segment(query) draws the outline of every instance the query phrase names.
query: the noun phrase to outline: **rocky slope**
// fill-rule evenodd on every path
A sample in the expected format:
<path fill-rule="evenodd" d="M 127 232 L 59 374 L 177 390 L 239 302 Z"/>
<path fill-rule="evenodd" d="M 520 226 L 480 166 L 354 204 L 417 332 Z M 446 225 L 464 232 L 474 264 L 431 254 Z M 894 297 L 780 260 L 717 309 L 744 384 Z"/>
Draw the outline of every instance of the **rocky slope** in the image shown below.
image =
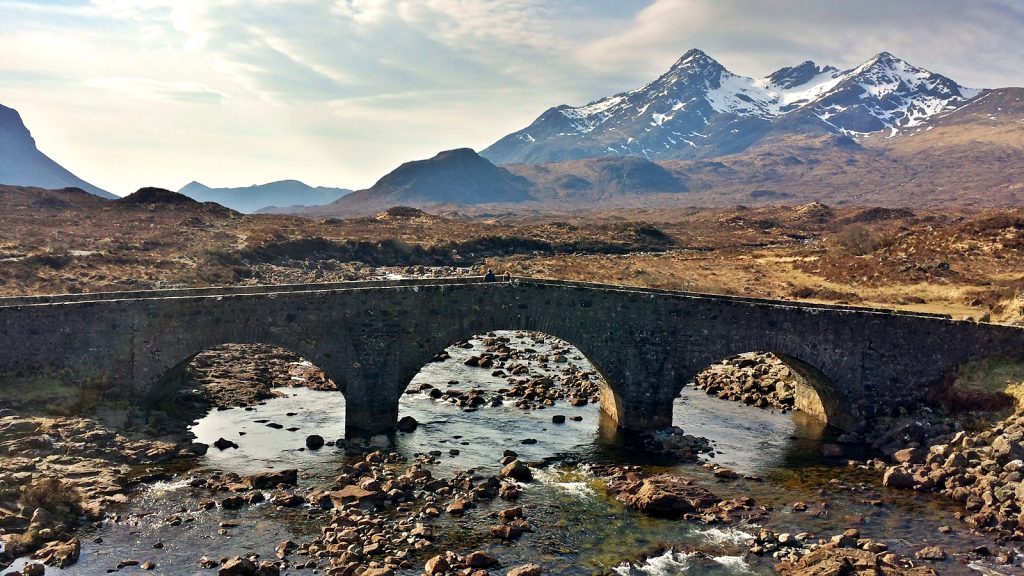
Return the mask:
<path fill-rule="evenodd" d="M 12 185 L 29 186 L 54 189 L 73 187 L 81 189 L 95 195 L 110 199 L 117 197 L 81 179 L 44 154 L 37 148 L 35 140 L 16 110 L 0 105 L 0 183 Z"/>
<path fill-rule="evenodd" d="M 893 135 L 913 129 L 939 113 L 961 107 L 981 92 L 958 85 L 954 80 L 916 67 L 884 51 L 854 69 L 843 71 L 809 62 L 781 69 L 758 80 L 737 76 L 705 53 L 695 49 L 684 54 L 665 74 L 639 89 L 598 100 L 581 107 L 560 106 L 547 110 L 527 128 L 504 137 L 481 153 L 496 163 L 541 163 L 606 155 L 633 155 L 655 160 L 706 158 L 739 152 L 767 139 L 790 134 L 840 134 L 854 137 L 883 132 Z"/>

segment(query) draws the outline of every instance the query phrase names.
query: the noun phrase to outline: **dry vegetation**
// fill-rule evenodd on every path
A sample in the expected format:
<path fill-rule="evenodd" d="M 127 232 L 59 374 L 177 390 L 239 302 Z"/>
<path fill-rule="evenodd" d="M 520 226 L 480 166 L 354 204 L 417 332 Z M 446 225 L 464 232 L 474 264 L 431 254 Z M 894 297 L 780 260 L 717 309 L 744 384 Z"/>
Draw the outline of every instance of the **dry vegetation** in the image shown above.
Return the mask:
<path fill-rule="evenodd" d="M 489 266 L 518 275 L 572 279 L 705 292 L 901 308 L 1020 323 L 1024 309 L 1024 209 L 937 211 L 879 208 L 833 208 L 815 203 L 800 206 L 710 209 L 623 209 L 553 218 L 527 214 L 470 216 L 454 213 L 437 216 L 400 208 L 369 218 L 315 220 L 273 215 L 242 215 L 211 204 L 198 204 L 170 194 L 144 195 L 128 202 L 110 202 L 76 192 L 0 187 L 0 292 L 6 295 L 136 289 L 175 285 L 197 286 L 263 282 L 359 279 L 373 266 L 398 266 L 413 274 L 421 266 Z"/>

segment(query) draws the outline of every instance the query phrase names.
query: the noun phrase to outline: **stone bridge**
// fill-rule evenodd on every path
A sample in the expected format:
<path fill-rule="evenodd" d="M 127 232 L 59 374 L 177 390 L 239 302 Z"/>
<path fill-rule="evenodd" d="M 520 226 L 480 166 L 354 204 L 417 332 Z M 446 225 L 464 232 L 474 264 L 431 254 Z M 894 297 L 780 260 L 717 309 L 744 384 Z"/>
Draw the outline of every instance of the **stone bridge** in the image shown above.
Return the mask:
<path fill-rule="evenodd" d="M 173 388 L 167 384 L 197 353 L 224 343 L 260 343 L 287 348 L 316 364 L 341 386 L 347 404 L 347 433 L 383 431 L 395 425 L 400 395 L 417 372 L 446 346 L 471 336 L 503 329 L 539 331 L 565 340 L 576 346 L 606 378 L 601 406 L 622 428 L 644 430 L 671 424 L 673 398 L 700 370 L 728 356 L 749 351 L 775 352 L 803 372 L 816 374 L 800 402 L 840 428 L 855 429 L 868 417 L 927 400 L 935 385 L 960 364 L 981 356 L 1024 357 L 1024 329 L 957 321 L 935 315 L 532 279 L 487 284 L 473 278 L 143 291 L 0 299 L 0 395 L 43 380 L 101 387 L 106 395 L 144 402 L 164 396 Z"/>

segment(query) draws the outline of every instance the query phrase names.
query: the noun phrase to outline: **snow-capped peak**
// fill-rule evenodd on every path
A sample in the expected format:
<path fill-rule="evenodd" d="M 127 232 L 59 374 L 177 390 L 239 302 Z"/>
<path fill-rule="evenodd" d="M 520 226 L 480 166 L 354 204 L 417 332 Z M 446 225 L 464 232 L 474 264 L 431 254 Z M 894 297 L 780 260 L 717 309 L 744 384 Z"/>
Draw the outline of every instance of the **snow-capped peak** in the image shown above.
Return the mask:
<path fill-rule="evenodd" d="M 710 65 L 720 65 L 717 61 L 709 56 L 701 50 L 695 48 L 689 50 L 673 64 L 670 70 L 685 67 L 694 67 L 692 66 L 702 67 Z"/>
<path fill-rule="evenodd" d="M 933 115 L 960 107 L 980 92 L 962 87 L 948 78 L 914 66 L 884 51 L 859 66 L 845 71 L 809 61 L 777 70 L 764 78 L 754 79 L 734 74 L 704 52 L 694 48 L 686 52 L 665 73 L 641 88 L 593 101 L 581 107 L 562 106 L 548 110 L 530 126 L 505 138 L 484 152 L 495 161 L 506 162 L 566 157 L 555 142 L 573 142 L 571 155 L 590 154 L 630 154 L 653 158 L 682 157 L 738 149 L 775 129 L 782 117 L 794 118 L 784 126 L 857 136 L 885 131 L 888 136 L 916 126 Z"/>

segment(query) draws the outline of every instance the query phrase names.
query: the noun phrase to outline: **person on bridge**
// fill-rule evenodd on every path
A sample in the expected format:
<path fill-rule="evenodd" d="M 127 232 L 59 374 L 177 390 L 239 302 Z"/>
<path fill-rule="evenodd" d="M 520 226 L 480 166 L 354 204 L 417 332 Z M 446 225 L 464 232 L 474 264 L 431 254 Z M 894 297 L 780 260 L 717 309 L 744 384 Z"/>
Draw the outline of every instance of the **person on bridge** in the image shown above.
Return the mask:
<path fill-rule="evenodd" d="M 512 278 L 510 272 L 506 270 L 503 275 L 503 281 L 506 282 L 511 282 Z"/>
<path fill-rule="evenodd" d="M 484 281 L 487 282 L 494 282 L 496 281 L 496 277 L 493 271 L 493 269 L 489 268 L 488 268 L 486 273 L 484 277 Z"/>

